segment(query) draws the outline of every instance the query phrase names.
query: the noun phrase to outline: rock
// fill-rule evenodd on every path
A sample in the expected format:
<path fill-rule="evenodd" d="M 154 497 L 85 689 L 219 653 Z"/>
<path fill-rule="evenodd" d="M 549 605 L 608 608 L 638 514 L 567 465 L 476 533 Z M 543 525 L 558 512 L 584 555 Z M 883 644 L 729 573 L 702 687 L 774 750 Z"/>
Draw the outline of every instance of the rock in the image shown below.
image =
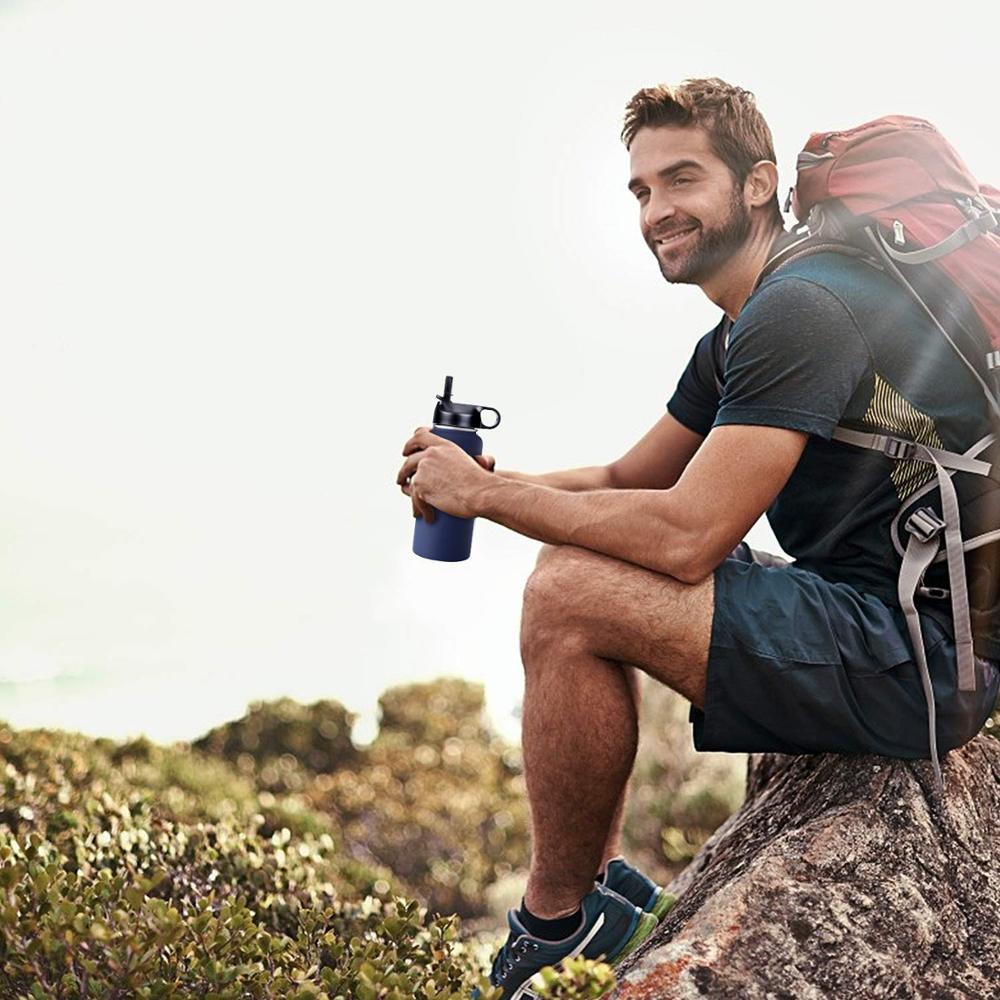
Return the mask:
<path fill-rule="evenodd" d="M 987 1000 L 1000 997 L 1000 741 L 983 735 L 942 758 L 947 795 L 938 797 L 929 763 L 871 756 L 755 754 L 749 758 L 745 801 L 668 888 L 680 897 L 653 937 L 620 965 L 613 1000 L 882 1000 Z"/>

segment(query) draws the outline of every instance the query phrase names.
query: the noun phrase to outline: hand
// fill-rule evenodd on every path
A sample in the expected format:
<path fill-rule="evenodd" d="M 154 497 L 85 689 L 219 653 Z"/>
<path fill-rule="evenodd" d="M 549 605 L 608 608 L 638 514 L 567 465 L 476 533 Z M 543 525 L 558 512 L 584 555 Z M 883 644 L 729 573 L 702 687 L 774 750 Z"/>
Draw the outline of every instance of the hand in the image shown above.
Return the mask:
<path fill-rule="evenodd" d="M 404 446 L 402 454 L 408 457 L 399 470 L 396 481 L 403 493 L 411 497 L 414 516 L 423 517 L 429 524 L 434 522 L 434 507 L 459 517 L 472 517 L 476 515 L 475 501 L 495 463 L 491 456 L 479 456 L 474 459 L 453 442 L 433 433 L 430 427 L 418 427 Z"/>

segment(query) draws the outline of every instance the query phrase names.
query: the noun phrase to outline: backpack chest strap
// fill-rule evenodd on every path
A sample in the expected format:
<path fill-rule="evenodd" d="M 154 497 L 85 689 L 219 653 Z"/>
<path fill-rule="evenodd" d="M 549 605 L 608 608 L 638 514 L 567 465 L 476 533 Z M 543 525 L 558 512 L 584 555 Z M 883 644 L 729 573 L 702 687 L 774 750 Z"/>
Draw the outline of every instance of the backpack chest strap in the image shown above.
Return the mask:
<path fill-rule="evenodd" d="M 894 459 L 931 462 L 944 468 L 986 476 L 991 474 L 992 464 L 959 453 L 935 448 L 907 439 L 885 434 L 861 432 L 837 425 L 832 434 L 833 439 L 868 449 L 881 452 Z"/>

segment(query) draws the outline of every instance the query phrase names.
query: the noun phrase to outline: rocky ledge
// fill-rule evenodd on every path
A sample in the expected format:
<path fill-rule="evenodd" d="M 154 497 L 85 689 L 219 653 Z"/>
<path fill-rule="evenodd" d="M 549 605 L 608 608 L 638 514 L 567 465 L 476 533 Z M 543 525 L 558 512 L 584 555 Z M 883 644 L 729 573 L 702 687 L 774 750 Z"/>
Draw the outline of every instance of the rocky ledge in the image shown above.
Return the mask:
<path fill-rule="evenodd" d="M 868 756 L 763 754 L 749 757 L 746 799 L 669 888 L 680 899 L 652 938 L 619 968 L 614 1000 L 902 1000 L 987 1000 L 1000 997 L 1000 741 L 982 735 L 942 759 L 946 789 L 943 799 L 937 792 L 929 763 Z"/>

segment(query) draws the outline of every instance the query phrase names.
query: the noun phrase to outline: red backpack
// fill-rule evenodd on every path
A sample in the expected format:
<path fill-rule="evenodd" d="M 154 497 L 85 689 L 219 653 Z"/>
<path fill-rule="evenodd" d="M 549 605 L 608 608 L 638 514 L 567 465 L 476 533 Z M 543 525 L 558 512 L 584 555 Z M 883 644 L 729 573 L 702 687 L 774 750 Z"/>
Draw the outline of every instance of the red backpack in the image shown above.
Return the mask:
<path fill-rule="evenodd" d="M 982 390 L 994 430 L 1000 421 L 1000 190 L 978 184 L 953 148 L 929 121 L 905 116 L 887 116 L 849 130 L 812 134 L 797 160 L 797 180 L 786 201 L 800 223 L 791 240 L 766 265 L 760 278 L 803 255 L 832 250 L 858 257 L 891 275 L 918 303 L 965 364 Z M 991 623 L 1000 605 L 1000 453 L 995 432 L 969 444 L 963 453 L 947 451 L 888 433 L 868 433 L 838 425 L 832 437 L 844 443 L 879 451 L 893 459 L 932 463 L 937 477 L 904 501 L 892 525 L 892 541 L 901 559 L 898 590 L 928 706 L 930 755 L 939 787 L 943 789 L 936 736 L 934 701 L 915 598 L 950 599 L 954 624 L 959 690 L 976 690 L 972 617 Z M 949 589 L 924 586 L 925 570 L 938 561 L 947 563 Z M 940 511 L 927 503 L 933 490 L 940 490 Z M 952 478 L 963 473 L 961 504 Z"/>

